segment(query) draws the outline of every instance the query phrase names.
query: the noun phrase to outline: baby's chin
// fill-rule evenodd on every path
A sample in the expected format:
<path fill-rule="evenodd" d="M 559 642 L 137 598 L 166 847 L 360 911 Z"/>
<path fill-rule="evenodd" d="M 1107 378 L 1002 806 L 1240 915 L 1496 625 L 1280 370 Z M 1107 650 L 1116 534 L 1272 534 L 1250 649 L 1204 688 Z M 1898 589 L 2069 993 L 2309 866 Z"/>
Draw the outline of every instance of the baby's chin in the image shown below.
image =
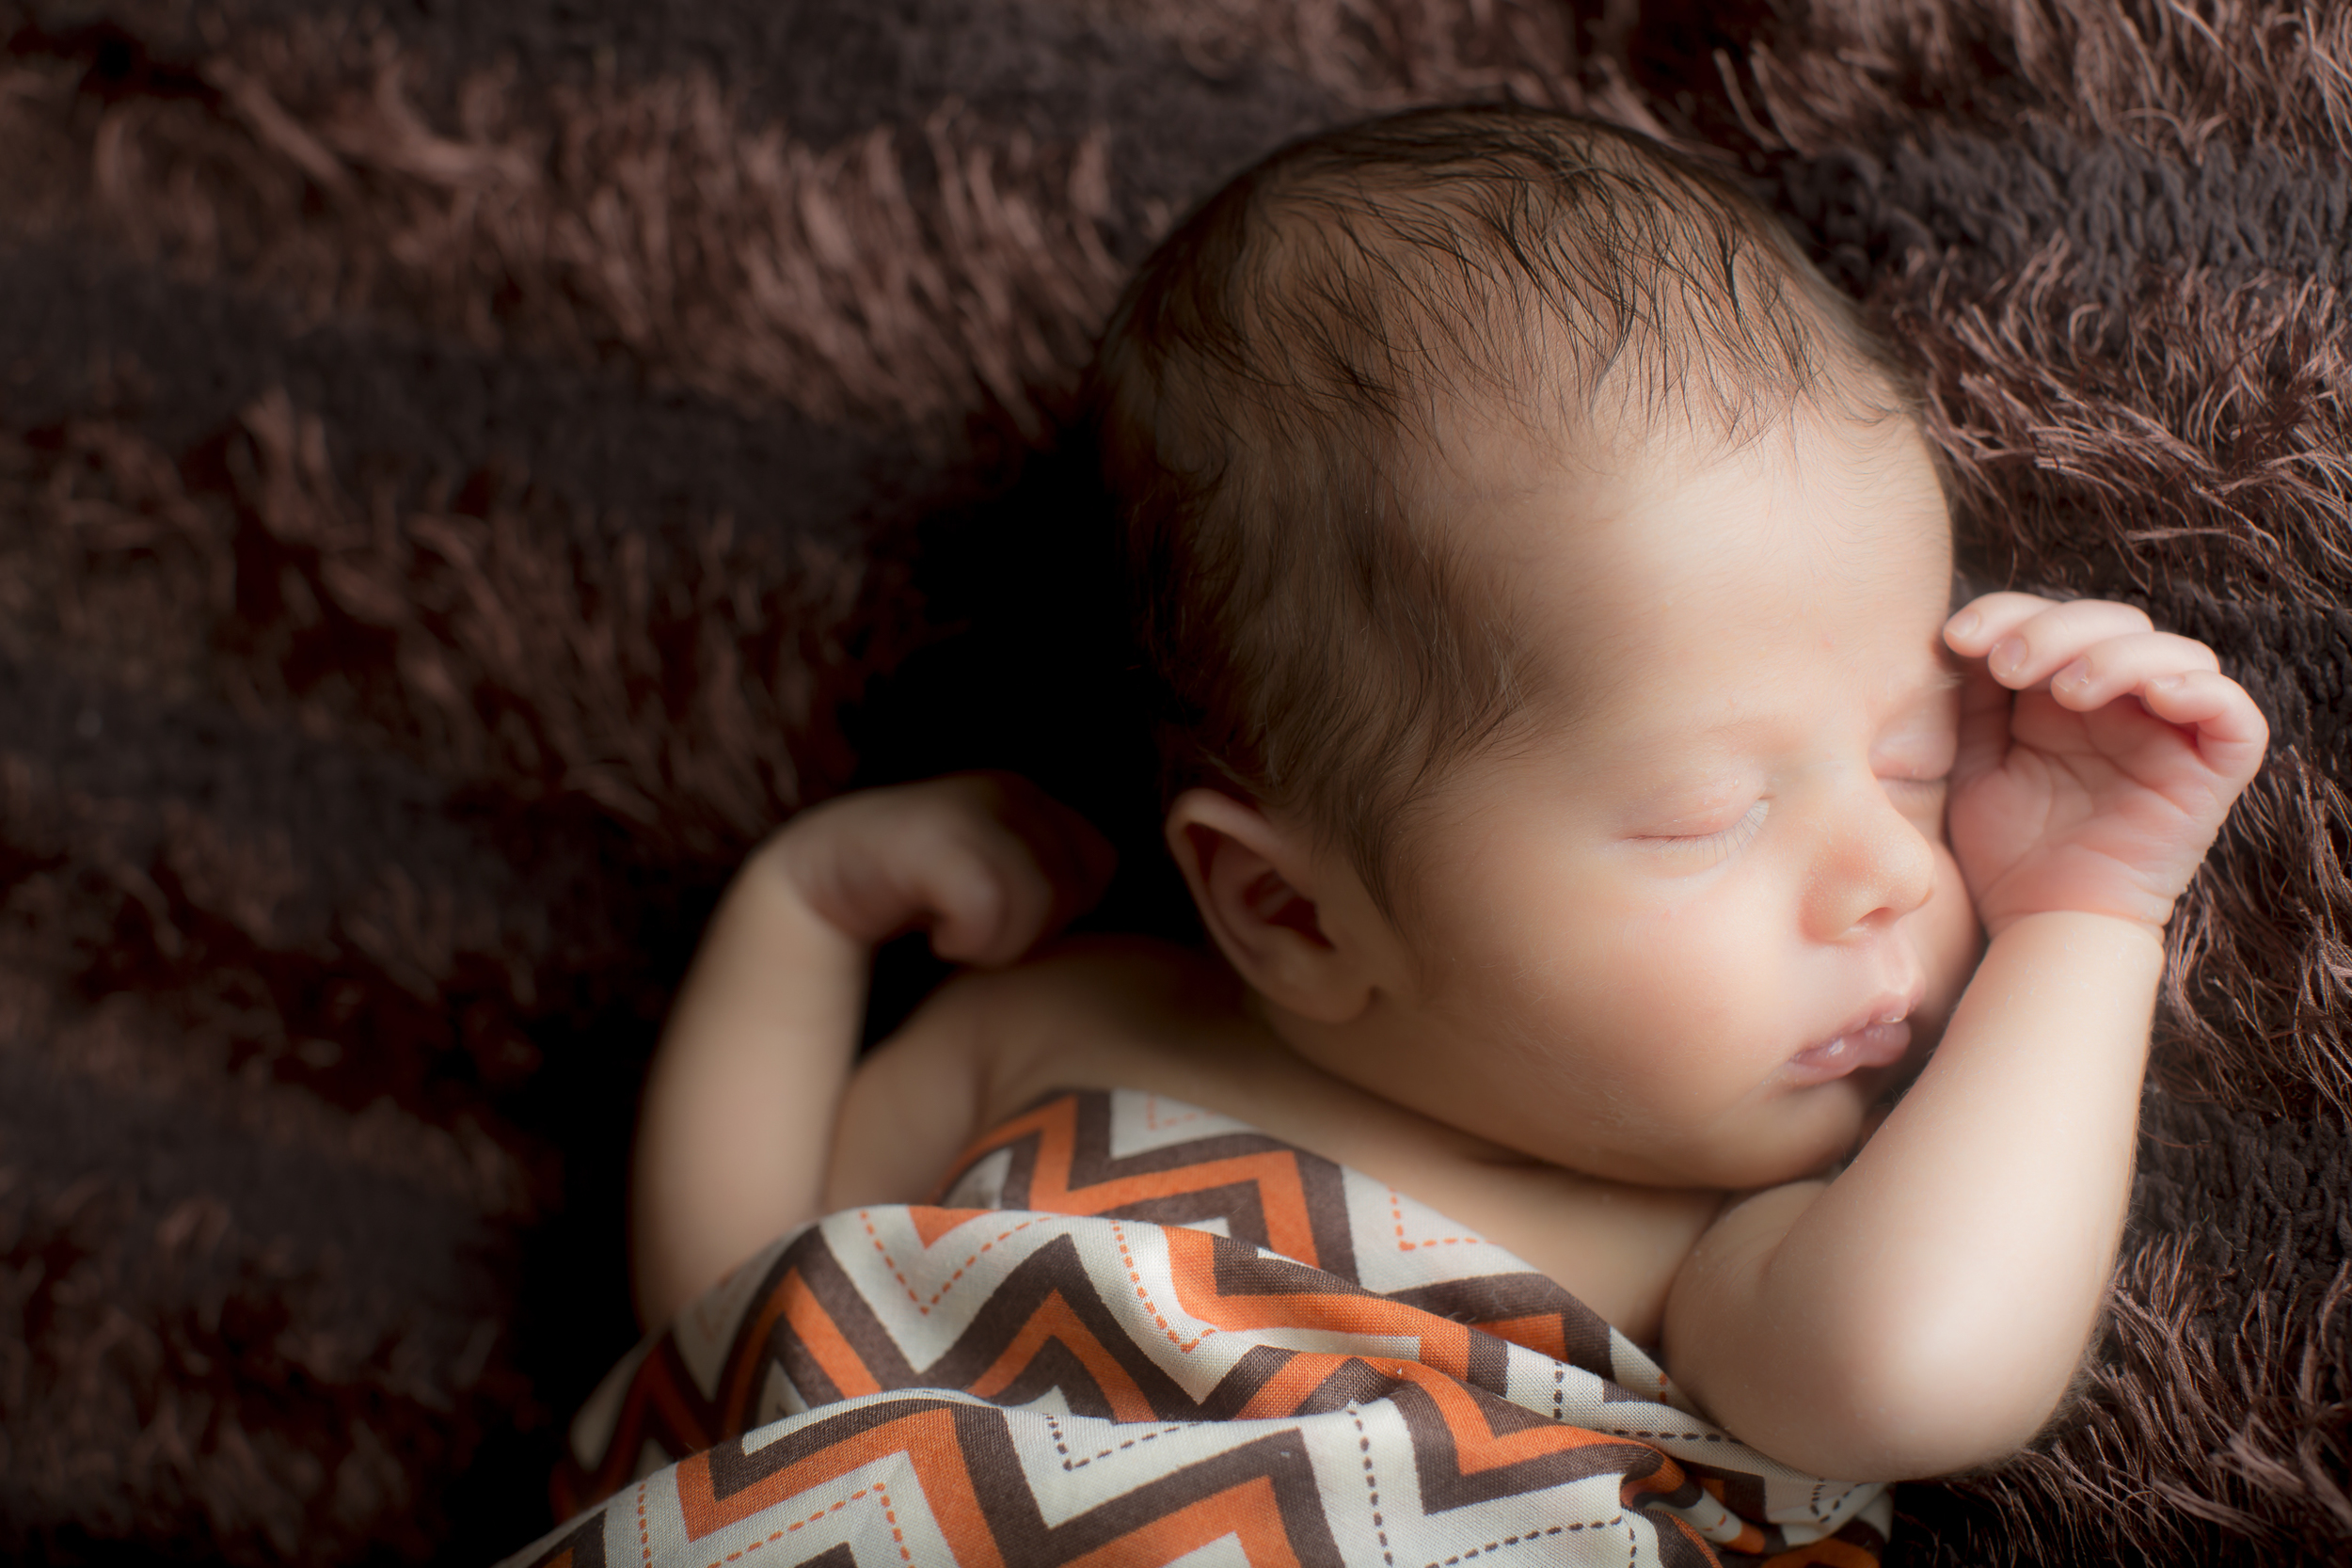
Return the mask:
<path fill-rule="evenodd" d="M 1856 1075 L 1732 1114 L 1714 1135 L 1687 1139 L 1673 1165 L 1680 1176 L 1651 1180 L 1657 1184 L 1750 1192 L 1821 1177 L 1853 1151 L 1868 1123 L 1868 1109 L 1884 1081 L 1864 1082 Z"/>
<path fill-rule="evenodd" d="M 1533 1159 L 1603 1180 L 1657 1188 L 1752 1192 L 1824 1175 L 1851 1154 L 1870 1123 L 1870 1108 L 1884 1099 L 1899 1070 L 1881 1068 L 1799 1088 L 1775 1085 L 1754 1090 L 1735 1103 L 1709 1108 L 1686 1103 L 1679 1110 L 1611 1124 L 1585 1123 L 1511 1127 L 1466 1115 L 1455 1126 L 1488 1143 L 1504 1159 Z"/>

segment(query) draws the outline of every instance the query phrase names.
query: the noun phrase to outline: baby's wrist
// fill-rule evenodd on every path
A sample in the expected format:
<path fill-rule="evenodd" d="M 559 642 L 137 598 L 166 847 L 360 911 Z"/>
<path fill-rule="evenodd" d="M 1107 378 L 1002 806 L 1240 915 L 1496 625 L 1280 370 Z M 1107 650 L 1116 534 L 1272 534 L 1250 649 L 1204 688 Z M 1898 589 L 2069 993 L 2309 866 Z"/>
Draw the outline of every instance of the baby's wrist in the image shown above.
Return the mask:
<path fill-rule="evenodd" d="M 804 813 L 771 834 L 754 850 L 738 875 L 738 886 L 748 888 L 764 906 L 789 911 L 787 917 L 794 925 L 819 928 L 827 936 L 866 950 L 874 944 L 854 928 L 857 923 L 844 907 L 838 869 L 827 839 L 826 824 L 811 821 Z"/>
<path fill-rule="evenodd" d="M 2177 904 L 2177 885 L 2169 896 L 2162 888 L 2121 883 L 2086 889 L 2039 887 L 2003 888 L 1996 885 L 1976 901 L 1977 914 L 1988 939 L 1996 938 L 2020 921 L 2055 915 L 2113 921 L 2148 931 L 2160 942 Z"/>
<path fill-rule="evenodd" d="M 2074 910 L 2032 911 L 1983 922 L 1989 942 L 2022 933 L 2045 934 L 2070 942 L 2084 939 L 2132 945 L 2144 945 L 2160 958 L 2166 950 L 2166 920 L 2152 920 L 2120 912 Z"/>
<path fill-rule="evenodd" d="M 745 861 L 739 875 L 806 900 L 807 840 L 812 836 L 805 826 L 806 816 L 796 816 L 758 844 Z"/>

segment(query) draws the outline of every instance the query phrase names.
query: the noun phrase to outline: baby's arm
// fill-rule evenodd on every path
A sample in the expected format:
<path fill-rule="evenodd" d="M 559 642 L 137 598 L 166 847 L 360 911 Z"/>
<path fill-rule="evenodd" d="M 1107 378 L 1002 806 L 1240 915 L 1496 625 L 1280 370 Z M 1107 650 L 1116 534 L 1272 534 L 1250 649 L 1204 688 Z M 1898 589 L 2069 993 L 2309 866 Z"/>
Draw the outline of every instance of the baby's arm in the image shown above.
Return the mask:
<path fill-rule="evenodd" d="M 1985 956 L 1921 1077 L 1838 1180 L 1771 1189 L 1734 1209 L 1708 1232 L 1678 1276 L 1666 1316 L 1666 1356 L 1678 1381 L 1733 1433 L 1787 1463 L 1842 1480 L 1899 1479 L 1948 1472 L 2005 1457 L 2029 1439 L 2065 1393 L 2103 1300 L 2127 1203 L 2138 1098 L 2164 953 L 2162 927 L 2267 743 L 2261 714 L 2201 643 L 2152 631 L 2138 610 L 2092 600 L 2062 605 L 2006 593 L 1983 597 L 1953 618 L 1947 641 L 1973 664 L 1949 812 L 1951 840 L 1990 941 Z"/>
<path fill-rule="evenodd" d="M 873 944 L 901 930 L 929 926 L 941 957 L 985 966 L 1011 962 L 1092 901 L 1109 876 L 1110 849 L 1084 822 L 1017 778 L 972 775 L 844 797 L 801 814 L 751 856 L 715 913 L 669 1021 L 645 1089 L 633 1171 L 632 1271 L 641 1319 L 659 1325 L 747 1255 L 821 1211 L 839 1108 L 860 1030 Z M 969 1123 L 969 1081 L 944 1074 L 909 1086 L 902 1115 L 919 1121 Z"/>

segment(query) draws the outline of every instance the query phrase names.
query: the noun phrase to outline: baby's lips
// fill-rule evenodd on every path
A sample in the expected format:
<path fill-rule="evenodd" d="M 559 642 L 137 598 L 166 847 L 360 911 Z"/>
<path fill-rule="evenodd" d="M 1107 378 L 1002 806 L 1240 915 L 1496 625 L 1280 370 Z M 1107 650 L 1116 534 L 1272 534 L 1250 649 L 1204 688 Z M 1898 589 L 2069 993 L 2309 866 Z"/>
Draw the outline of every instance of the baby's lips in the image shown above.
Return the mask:
<path fill-rule="evenodd" d="M 1820 1082 L 1869 1067 L 1892 1066 L 1906 1055 L 1913 1037 L 1908 1018 L 1875 1022 L 1851 1029 L 1832 1039 L 1801 1052 L 1791 1058 L 1791 1065 L 1807 1073 L 1818 1073 Z"/>
<path fill-rule="evenodd" d="M 1851 1072 L 1859 1068 L 1894 1068 L 1910 1049 L 1910 1020 L 1900 1017 L 1896 1022 L 1871 1022 L 1817 1046 L 1808 1046 L 1790 1059 L 1802 1068 L 1837 1068 L 1837 1072 Z"/>

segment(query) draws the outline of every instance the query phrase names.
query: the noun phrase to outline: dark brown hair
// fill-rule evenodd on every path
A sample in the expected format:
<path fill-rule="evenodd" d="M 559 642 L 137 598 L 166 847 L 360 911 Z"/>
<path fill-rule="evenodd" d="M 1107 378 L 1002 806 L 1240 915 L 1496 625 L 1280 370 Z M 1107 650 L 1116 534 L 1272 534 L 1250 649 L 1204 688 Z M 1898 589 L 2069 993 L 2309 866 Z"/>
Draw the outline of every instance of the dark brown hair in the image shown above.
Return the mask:
<path fill-rule="evenodd" d="M 1439 420 L 1469 406 L 1510 413 L 1530 432 L 1574 435 L 1598 420 L 1654 420 L 1673 410 L 1735 442 L 1824 392 L 1880 415 L 1909 410 L 1901 372 L 1772 216 L 1723 174 L 1633 132 L 1557 114 L 1486 105 L 1418 111 L 1325 134 L 1282 149 L 1216 194 L 1148 259 L 1115 311 L 1095 365 L 1092 403 L 1146 664 L 1162 689 L 1167 793 L 1205 782 L 1298 816 L 1347 854 L 1383 911 L 1394 916 L 1399 894 L 1391 850 L 1403 816 L 1442 769 L 1505 728 L 1525 704 L 1514 637 L 1496 588 L 1467 568 L 1456 540 L 1415 513 L 1408 460 L 1436 447 Z"/>

